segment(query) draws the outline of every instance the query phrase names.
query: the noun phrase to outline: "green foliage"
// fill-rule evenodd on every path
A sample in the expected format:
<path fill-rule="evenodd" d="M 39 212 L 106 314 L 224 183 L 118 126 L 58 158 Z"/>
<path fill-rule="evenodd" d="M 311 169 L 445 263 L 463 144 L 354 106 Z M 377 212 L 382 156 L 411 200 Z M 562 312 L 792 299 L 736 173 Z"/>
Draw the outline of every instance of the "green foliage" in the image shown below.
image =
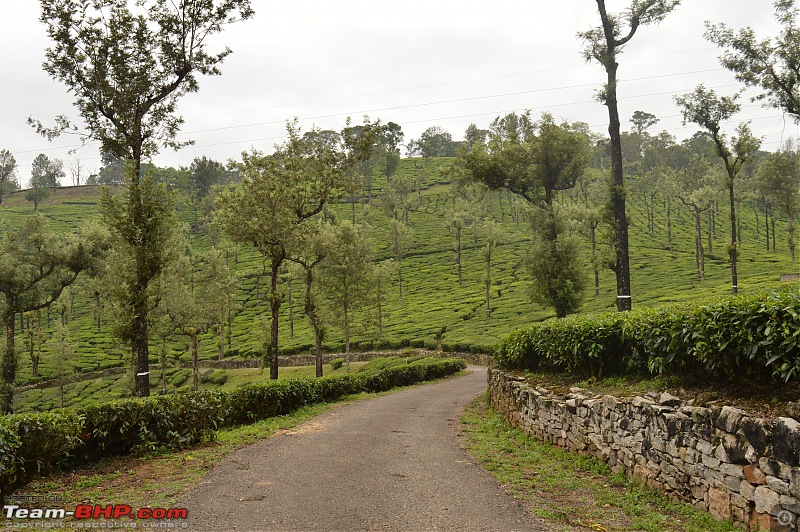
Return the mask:
<path fill-rule="evenodd" d="M 516 369 L 528 369 L 532 371 L 552 369 L 599 377 L 605 373 L 619 372 L 625 367 L 626 357 L 621 340 L 620 323 L 624 315 L 613 313 L 607 313 L 594 316 L 576 316 L 537 323 L 526 329 L 516 331 L 500 342 L 495 353 L 495 359 L 499 366 Z"/>
<path fill-rule="evenodd" d="M 344 358 L 339 357 L 334 359 L 330 361 L 330 364 L 333 370 L 337 370 L 341 368 L 344 364 L 345 362 Z"/>
<path fill-rule="evenodd" d="M 14 489 L 25 484 L 37 476 L 49 473 L 52 467 L 65 460 L 80 442 L 80 433 L 83 422 L 82 416 L 65 412 L 50 412 L 41 414 L 28 414 L 12 415 L 0 417 L 0 496 L 11 493 Z"/>
<path fill-rule="evenodd" d="M 800 341 L 800 295 L 795 288 L 720 299 L 707 303 L 638 310 L 624 314 L 609 313 L 592 316 L 579 316 L 537 323 L 527 329 L 516 331 L 502 341 L 495 352 L 499 366 L 518 369 L 568 371 L 595 376 L 633 371 L 639 371 L 657 375 L 684 375 L 703 380 L 713 379 L 739 383 L 746 382 L 777 385 L 783 382 L 800 381 L 800 359 L 796 356 Z"/>
<path fill-rule="evenodd" d="M 204 383 L 220 386 L 225 384 L 228 381 L 229 375 L 226 371 L 222 370 L 216 370 L 212 369 L 203 373 L 201 378 L 201 382 Z"/>

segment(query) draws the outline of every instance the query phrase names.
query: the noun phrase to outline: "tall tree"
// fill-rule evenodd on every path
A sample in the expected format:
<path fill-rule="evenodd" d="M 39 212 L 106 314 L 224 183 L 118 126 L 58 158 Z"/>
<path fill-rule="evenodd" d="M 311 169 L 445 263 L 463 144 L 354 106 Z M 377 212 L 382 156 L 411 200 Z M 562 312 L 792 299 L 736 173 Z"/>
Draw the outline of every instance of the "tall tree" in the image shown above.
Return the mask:
<path fill-rule="evenodd" d="M 216 250 L 212 250 L 194 257 L 190 253 L 183 255 L 180 260 L 173 261 L 165 275 L 160 278 L 163 283 L 161 303 L 176 329 L 188 339 L 192 363 L 194 392 L 199 390 L 199 336 L 210 331 L 220 318 L 219 308 L 223 306 L 229 295 L 231 289 L 230 280 L 230 273 L 220 252 Z"/>
<path fill-rule="evenodd" d="M 485 220 L 481 225 L 481 232 L 484 243 L 482 250 L 482 257 L 485 263 L 486 268 L 484 276 L 484 281 L 485 295 L 484 300 L 486 317 L 489 318 L 492 311 L 490 295 L 492 284 L 492 261 L 497 245 L 506 242 L 508 238 L 508 234 L 500 223 L 494 220 Z"/>
<path fill-rule="evenodd" d="M 58 383 L 60 402 L 60 407 L 65 408 L 65 395 L 64 388 L 70 376 L 75 373 L 78 363 L 78 355 L 75 343 L 72 339 L 69 329 L 65 324 L 57 323 L 52 336 L 47 343 L 49 350 L 49 354 L 46 364 L 49 368 L 53 376 Z"/>
<path fill-rule="evenodd" d="M 136 395 L 149 396 L 148 304 L 146 298 L 140 297 L 162 268 L 159 256 L 151 252 L 161 244 L 155 241 L 164 232 L 153 229 L 148 204 L 157 203 L 157 199 L 147 197 L 144 191 L 154 189 L 140 186 L 143 162 L 164 147 L 179 148 L 187 143 L 174 140 L 183 121 L 176 113 L 178 100 L 186 94 L 199 91 L 198 75 L 220 75 L 220 63 L 231 53 L 231 49 L 209 52 L 209 41 L 227 25 L 254 15 L 249 0 L 178 0 L 171 2 L 140 0 L 133 3 L 123 0 L 41 0 L 41 19 L 53 44 L 46 52 L 44 68 L 53 78 L 64 83 L 75 98 L 75 104 L 87 130 L 82 132 L 64 116 L 57 117 L 55 127 L 48 128 L 29 117 L 29 123 L 50 139 L 67 130 L 80 133 L 84 140 L 92 139 L 100 142 L 102 151 L 131 162 L 132 169 L 127 186 L 127 207 L 116 228 L 118 239 L 130 238 L 126 243 L 132 253 L 136 274 L 130 302 L 135 317 L 131 345 L 136 365 Z"/>
<path fill-rule="evenodd" d="M 618 65 L 617 58 L 625 46 L 633 37 L 640 26 L 659 23 L 676 7 L 680 4 L 680 0 L 632 0 L 628 9 L 621 14 L 616 15 L 608 13 L 605 0 L 596 0 L 601 21 L 601 25 L 578 34 L 586 43 L 583 53 L 587 61 L 595 60 L 604 67 L 607 74 L 607 81 L 597 98 L 608 108 L 609 118 L 609 133 L 611 152 L 611 180 L 610 209 L 613 215 L 614 246 L 616 255 L 614 267 L 617 279 L 617 307 L 619 311 L 631 310 L 632 306 L 631 295 L 627 214 L 626 209 L 619 113 L 617 96 L 618 78 Z"/>
<path fill-rule="evenodd" d="M 762 92 L 754 97 L 753 101 L 765 101 L 765 105 L 785 111 L 796 121 L 800 121 L 800 76 L 797 69 L 800 64 L 800 28 L 798 24 L 798 9 L 794 0 L 774 0 L 775 19 L 782 27 L 774 39 L 759 40 L 752 28 L 743 28 L 735 31 L 724 24 L 713 24 L 706 22 L 705 38 L 726 50 L 720 59 L 722 65 L 733 72 L 737 79 L 749 87 L 760 89 Z"/>
<path fill-rule="evenodd" d="M 722 123 L 739 111 L 740 106 L 736 101 L 738 94 L 732 97 L 718 96 L 714 90 L 700 85 L 691 93 L 675 98 L 684 118 L 684 123 L 689 122 L 695 123 L 708 132 L 724 165 L 730 206 L 731 242 L 728 251 L 731 267 L 733 295 L 738 293 L 738 274 L 737 269 L 738 247 L 735 183 L 742 166 L 750 160 L 760 147 L 761 141 L 753 136 L 747 123 L 741 123 L 737 128 L 737 135 L 730 139 L 721 131 Z"/>
<path fill-rule="evenodd" d="M 17 162 L 14 156 L 7 150 L 5 149 L 0 150 L 0 205 L 2 202 L 3 198 L 8 196 L 14 191 L 18 189 L 19 185 L 16 178 L 17 172 Z"/>

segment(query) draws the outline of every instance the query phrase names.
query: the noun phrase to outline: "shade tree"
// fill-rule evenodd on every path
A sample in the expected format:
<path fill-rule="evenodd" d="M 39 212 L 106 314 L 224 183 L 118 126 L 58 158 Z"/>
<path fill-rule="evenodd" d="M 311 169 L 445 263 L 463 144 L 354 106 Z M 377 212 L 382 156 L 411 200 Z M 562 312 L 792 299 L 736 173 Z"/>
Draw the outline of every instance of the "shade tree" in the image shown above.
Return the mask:
<path fill-rule="evenodd" d="M 733 96 L 720 96 L 713 90 L 700 85 L 692 93 L 675 97 L 684 119 L 684 123 L 691 122 L 700 126 L 708 133 L 716 148 L 716 154 L 724 165 L 730 210 L 731 241 L 728 251 L 730 260 L 732 280 L 732 292 L 738 294 L 738 277 L 737 264 L 739 239 L 737 235 L 736 188 L 736 178 L 744 165 L 750 161 L 761 145 L 761 140 L 753 136 L 748 123 L 740 123 L 736 129 L 736 135 L 730 138 L 722 131 L 722 123 L 730 119 L 741 109 L 737 102 L 738 94 Z"/>
<path fill-rule="evenodd" d="M 760 162 L 755 178 L 756 186 L 765 202 L 775 206 L 787 217 L 787 241 L 792 263 L 795 263 L 795 245 L 794 234 L 797 212 L 800 207 L 800 157 L 792 145 L 787 145 L 781 150 L 768 155 Z M 774 223 L 773 225 L 773 239 L 774 237 Z"/>
<path fill-rule="evenodd" d="M 130 345 L 136 362 L 136 395 L 149 396 L 148 302 L 144 295 L 164 265 L 158 251 L 165 242 L 156 240 L 165 233 L 160 228 L 166 220 L 153 220 L 159 199 L 146 195 L 159 190 L 143 183 L 143 163 L 165 147 L 178 149 L 189 142 L 175 140 L 183 121 L 176 113 L 179 100 L 185 95 L 199 90 L 199 75 L 220 75 L 220 65 L 231 52 L 227 47 L 217 51 L 209 50 L 212 37 L 228 25 L 254 15 L 249 0 L 178 0 L 166 3 L 155 0 L 41 0 L 41 20 L 52 43 L 45 53 L 44 69 L 50 76 L 66 85 L 83 122 L 81 128 L 61 114 L 51 128 L 30 117 L 28 122 L 50 140 L 64 132 L 78 133 L 84 141 L 99 140 L 101 151 L 128 162 L 131 168 L 127 175 L 126 208 L 112 226 L 117 238 L 130 251 L 134 285 L 129 294 L 133 328 Z"/>
<path fill-rule="evenodd" d="M 610 209 L 613 215 L 613 226 L 615 257 L 614 265 L 617 281 L 617 308 L 621 311 L 630 310 L 632 306 L 628 233 L 628 222 L 626 208 L 626 196 L 617 91 L 619 83 L 618 76 L 618 56 L 634 36 L 640 27 L 659 23 L 680 4 L 680 0 L 631 0 L 629 7 L 621 13 L 615 14 L 607 12 L 606 0 L 596 0 L 601 25 L 577 34 L 584 42 L 583 56 L 588 61 L 595 61 L 604 67 L 607 75 L 607 81 L 597 95 L 598 100 L 606 106 L 609 114 L 609 128 L 611 170 Z"/>

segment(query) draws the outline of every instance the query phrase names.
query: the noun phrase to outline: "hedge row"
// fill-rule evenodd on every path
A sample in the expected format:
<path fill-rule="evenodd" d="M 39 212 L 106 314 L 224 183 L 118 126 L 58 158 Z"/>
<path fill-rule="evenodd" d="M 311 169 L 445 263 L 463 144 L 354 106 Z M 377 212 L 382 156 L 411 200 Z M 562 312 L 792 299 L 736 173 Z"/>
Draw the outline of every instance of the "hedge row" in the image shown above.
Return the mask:
<path fill-rule="evenodd" d="M 447 376 L 465 368 L 467 364 L 461 359 L 424 359 L 394 365 L 378 371 L 315 379 L 293 379 L 246 385 L 229 392 L 204 391 L 195 393 L 120 400 L 71 412 L 61 411 L 0 417 L 0 498 L 59 465 L 92 461 L 106 456 L 166 449 L 184 448 L 212 438 L 216 429 L 246 424 L 274 416 L 287 414 L 303 406 L 336 399 L 353 393 L 386 391 L 394 387 Z"/>
<path fill-rule="evenodd" d="M 777 384 L 800 380 L 800 294 L 796 288 L 723 298 L 706 303 L 637 310 L 627 313 L 608 313 L 591 316 L 575 316 L 560 320 L 548 320 L 514 332 L 500 342 L 495 353 L 495 361 L 502 367 L 511 369 L 565 371 L 595 377 L 633 372 L 654 375 L 680 375 L 719 381 L 734 381 L 740 383 Z"/>

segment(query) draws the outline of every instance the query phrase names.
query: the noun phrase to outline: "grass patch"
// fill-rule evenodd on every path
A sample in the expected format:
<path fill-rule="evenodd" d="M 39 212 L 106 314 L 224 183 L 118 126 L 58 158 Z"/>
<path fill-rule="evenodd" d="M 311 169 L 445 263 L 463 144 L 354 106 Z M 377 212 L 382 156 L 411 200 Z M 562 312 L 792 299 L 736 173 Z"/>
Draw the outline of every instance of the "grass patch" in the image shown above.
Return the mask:
<path fill-rule="evenodd" d="M 657 532 L 664 531 L 709 532 L 737 530 L 731 523 L 717 521 L 709 514 L 695 509 L 688 505 L 672 502 L 664 495 L 630 481 L 622 474 L 614 474 L 605 463 L 593 457 L 569 452 L 550 444 L 536 441 L 520 430 L 513 428 L 497 413 L 490 408 L 485 398 L 471 403 L 465 410 L 460 421 L 469 453 L 492 474 L 510 495 L 526 504 L 532 513 L 556 526 L 573 527 L 601 531 L 619 531 L 640 530 Z"/>

